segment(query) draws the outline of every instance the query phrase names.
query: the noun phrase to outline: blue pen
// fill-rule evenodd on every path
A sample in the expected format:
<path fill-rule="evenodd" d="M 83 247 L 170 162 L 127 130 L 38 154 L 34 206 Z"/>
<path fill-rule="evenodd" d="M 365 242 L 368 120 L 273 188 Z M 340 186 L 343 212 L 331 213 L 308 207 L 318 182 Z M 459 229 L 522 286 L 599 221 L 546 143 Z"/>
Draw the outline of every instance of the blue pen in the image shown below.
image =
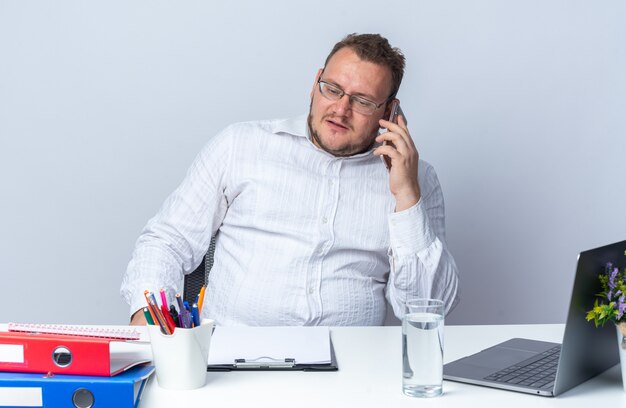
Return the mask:
<path fill-rule="evenodd" d="M 179 323 L 181 328 L 189 328 L 187 316 L 187 311 L 184 306 L 182 298 L 179 293 L 175 295 L 175 296 L 179 309 Z"/>
<path fill-rule="evenodd" d="M 187 313 L 188 322 L 188 326 L 189 328 L 193 328 L 194 327 L 194 323 L 192 311 L 192 307 L 190 305 L 188 301 L 184 301 L 184 303 Z"/>
<path fill-rule="evenodd" d="M 175 297 L 176 300 L 178 305 L 179 311 L 179 313 L 183 311 L 184 309 L 184 307 L 181 295 L 180 294 L 176 294 Z"/>
<path fill-rule="evenodd" d="M 199 315 L 198 306 L 195 302 L 192 307 L 192 315 L 193 319 L 194 327 L 196 327 L 200 326 L 200 320 Z"/>

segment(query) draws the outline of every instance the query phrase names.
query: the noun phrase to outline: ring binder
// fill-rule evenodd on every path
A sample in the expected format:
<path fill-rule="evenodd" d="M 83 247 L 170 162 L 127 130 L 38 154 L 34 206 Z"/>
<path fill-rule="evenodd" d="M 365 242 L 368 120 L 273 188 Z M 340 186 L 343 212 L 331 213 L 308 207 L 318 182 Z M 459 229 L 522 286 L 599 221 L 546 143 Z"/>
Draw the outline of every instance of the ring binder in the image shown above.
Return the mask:
<path fill-rule="evenodd" d="M 92 337 L 83 337 L 74 335 L 10 332 L 0 332 L 0 371 L 35 373 L 46 373 L 78 375 L 105 376 L 109 377 L 114 376 L 131 367 L 151 360 L 152 354 L 146 352 L 146 346 L 129 341 Z"/>
<path fill-rule="evenodd" d="M 70 407 L 97 407 L 138 408 L 148 380 L 155 369 L 152 365 L 140 365 L 112 377 L 72 375 L 63 374 L 53 375 L 43 375 L 35 373 L 22 373 L 0 372 L 0 407 L 38 407 L 47 408 Z"/>
<path fill-rule="evenodd" d="M 278 359 L 264 356 L 254 359 L 235 359 L 234 364 L 235 368 L 254 368 L 259 369 L 268 368 L 294 368 L 295 364 L 295 358 L 290 358 Z"/>

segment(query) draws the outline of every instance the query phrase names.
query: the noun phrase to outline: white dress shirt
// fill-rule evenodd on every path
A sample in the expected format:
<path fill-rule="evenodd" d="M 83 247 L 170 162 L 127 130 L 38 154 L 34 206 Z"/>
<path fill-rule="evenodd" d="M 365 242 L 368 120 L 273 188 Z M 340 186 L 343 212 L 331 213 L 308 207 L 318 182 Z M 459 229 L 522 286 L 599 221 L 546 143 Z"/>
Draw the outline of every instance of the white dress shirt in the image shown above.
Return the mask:
<path fill-rule="evenodd" d="M 204 301 L 203 316 L 215 319 L 217 324 L 274 326 L 295 325 L 381 325 L 385 319 L 387 300 L 399 318 L 403 313 L 403 303 L 407 297 L 443 298 L 448 311 L 458 300 L 458 279 L 456 265 L 446 246 L 443 196 L 434 168 L 420 159 L 418 171 L 422 198 L 414 207 L 394 213 L 395 200 L 389 189 L 389 175 L 381 160 L 370 151 L 350 157 L 335 157 L 316 147 L 309 139 L 306 115 L 295 119 L 233 124 L 209 140 L 192 165 L 181 185 L 169 196 L 156 216 L 150 220 L 139 238 L 122 283 L 121 293 L 130 305 L 131 314 L 145 305 L 143 291 L 165 288 L 170 300 L 182 289 L 183 273 L 190 273 L 200 264 L 213 235 L 217 233 L 215 256 Z"/>

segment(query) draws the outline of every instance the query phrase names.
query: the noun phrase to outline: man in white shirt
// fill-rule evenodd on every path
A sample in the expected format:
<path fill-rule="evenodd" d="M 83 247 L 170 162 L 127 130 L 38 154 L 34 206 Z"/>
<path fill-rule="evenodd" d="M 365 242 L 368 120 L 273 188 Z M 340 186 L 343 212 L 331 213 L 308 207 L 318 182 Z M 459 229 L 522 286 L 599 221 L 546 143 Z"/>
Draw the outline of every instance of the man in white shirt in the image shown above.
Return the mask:
<path fill-rule="evenodd" d="M 406 298 L 425 297 L 444 299 L 447 312 L 458 302 L 458 270 L 445 242 L 445 221 L 443 197 L 434 168 L 420 159 L 402 115 L 395 123 L 387 121 L 403 76 L 405 57 L 378 34 L 350 35 L 336 44 L 313 82 L 309 115 L 301 118 L 233 124 L 208 141 L 180 185 L 142 232 L 123 280 L 121 292 L 130 306 L 133 324 L 146 324 L 141 309 L 145 305 L 143 291 L 164 288 L 170 300 L 182 289 L 183 274 L 192 272 L 201 262 L 212 236 L 216 236 L 215 258 L 205 296 L 203 315 L 215 319 L 218 325 L 382 325 L 388 303 L 400 318 Z M 389 169 L 382 163 L 381 156 L 389 160 Z"/>

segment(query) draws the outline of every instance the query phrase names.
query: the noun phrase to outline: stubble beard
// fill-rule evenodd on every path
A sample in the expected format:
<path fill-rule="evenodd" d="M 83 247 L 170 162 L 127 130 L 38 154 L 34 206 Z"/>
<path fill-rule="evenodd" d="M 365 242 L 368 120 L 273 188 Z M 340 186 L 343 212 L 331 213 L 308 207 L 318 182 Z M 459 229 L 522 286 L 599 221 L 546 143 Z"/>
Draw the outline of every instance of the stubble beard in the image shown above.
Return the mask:
<path fill-rule="evenodd" d="M 374 139 L 377 133 L 378 132 L 372 132 L 372 136 L 361 145 L 359 146 L 350 145 L 350 144 L 338 149 L 332 149 L 323 142 L 318 131 L 313 127 L 312 104 L 312 100 L 311 102 L 307 122 L 308 127 L 311 138 L 315 145 L 330 154 L 337 157 L 345 157 L 355 155 L 367 151 L 374 145 L 375 141 Z"/>

